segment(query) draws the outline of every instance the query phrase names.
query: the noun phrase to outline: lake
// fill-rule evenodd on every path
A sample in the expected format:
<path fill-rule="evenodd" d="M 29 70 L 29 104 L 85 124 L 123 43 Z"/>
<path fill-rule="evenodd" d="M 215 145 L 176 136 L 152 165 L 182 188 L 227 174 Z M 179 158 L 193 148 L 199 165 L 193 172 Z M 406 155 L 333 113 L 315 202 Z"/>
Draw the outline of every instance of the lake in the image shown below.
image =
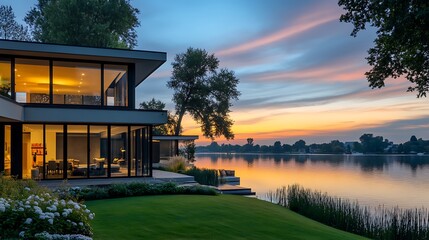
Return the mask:
<path fill-rule="evenodd" d="M 241 186 L 250 187 L 255 191 L 258 198 L 264 198 L 268 191 L 296 183 L 307 188 L 326 192 L 330 195 L 359 201 L 360 204 L 371 206 L 383 205 L 388 207 L 397 206 L 404 208 L 425 207 L 429 208 L 429 156 L 391 155 L 309 155 L 275 154 L 197 154 L 195 165 L 200 168 L 229 169 L 236 171 L 236 175 L 241 178 Z"/>

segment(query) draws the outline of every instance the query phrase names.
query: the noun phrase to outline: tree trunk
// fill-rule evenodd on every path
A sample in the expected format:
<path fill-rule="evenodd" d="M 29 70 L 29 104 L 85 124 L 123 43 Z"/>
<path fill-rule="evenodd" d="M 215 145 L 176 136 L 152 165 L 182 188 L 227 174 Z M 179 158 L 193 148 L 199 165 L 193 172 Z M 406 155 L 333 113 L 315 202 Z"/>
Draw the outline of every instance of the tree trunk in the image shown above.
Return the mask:
<path fill-rule="evenodd" d="M 181 126 L 181 122 L 185 113 L 185 108 L 182 107 L 182 108 L 179 114 L 177 124 L 175 127 L 175 135 L 179 135 L 180 133 Z"/>

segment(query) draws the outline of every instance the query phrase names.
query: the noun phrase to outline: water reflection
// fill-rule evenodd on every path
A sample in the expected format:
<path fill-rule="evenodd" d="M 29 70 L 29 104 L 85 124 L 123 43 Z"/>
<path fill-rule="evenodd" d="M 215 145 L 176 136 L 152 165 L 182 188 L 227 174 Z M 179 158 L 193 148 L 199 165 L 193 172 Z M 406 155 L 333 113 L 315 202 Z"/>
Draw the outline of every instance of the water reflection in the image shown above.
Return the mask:
<path fill-rule="evenodd" d="M 314 189 L 325 191 L 331 194 L 357 200 L 364 204 L 377 206 L 381 204 L 393 206 L 398 205 L 408 207 L 419 207 L 424 206 L 429 207 L 429 194 L 427 190 L 429 186 L 429 156 L 384 155 L 361 156 L 345 155 L 311 155 L 257 154 L 197 154 L 196 166 L 201 167 L 223 169 L 234 169 L 241 180 L 241 185 L 252 188 L 259 196 L 265 195 L 269 190 L 273 190 L 279 187 L 296 183 Z"/>

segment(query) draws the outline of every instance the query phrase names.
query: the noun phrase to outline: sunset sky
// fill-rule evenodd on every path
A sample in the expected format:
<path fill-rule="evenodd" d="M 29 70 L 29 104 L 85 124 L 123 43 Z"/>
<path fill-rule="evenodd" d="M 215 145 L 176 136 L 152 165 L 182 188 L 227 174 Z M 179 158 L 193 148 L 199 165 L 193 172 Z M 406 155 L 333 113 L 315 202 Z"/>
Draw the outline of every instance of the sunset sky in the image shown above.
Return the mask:
<path fill-rule="evenodd" d="M 336 0 L 211 0 L 154 0 L 148 1 L 136 0 L 131 3 L 141 11 L 139 18 L 142 24 L 138 29 L 138 49 L 164 51 L 168 53 L 168 61 L 150 77 L 137 88 L 137 103 L 149 100 L 154 97 L 167 103 L 167 108 L 173 110 L 171 99 L 173 92 L 165 86 L 171 75 L 171 62 L 176 54 L 183 52 L 189 47 L 205 49 L 219 58 L 221 66 L 233 70 L 240 80 L 239 89 L 242 94 L 239 101 L 235 102 L 231 115 L 235 122 L 233 129 L 236 138 L 231 143 L 244 144 L 249 136 L 258 144 L 272 144 L 277 140 L 290 144 L 303 138 L 308 144 L 326 142 L 336 139 L 343 141 L 356 141 L 364 132 L 383 136 L 397 143 L 407 141 L 412 134 L 425 139 L 429 139 L 429 107 L 427 98 L 416 99 L 416 93 L 407 93 L 408 82 L 402 79 L 388 80 L 384 89 L 370 89 L 363 73 L 369 69 L 365 57 L 375 38 L 375 30 L 369 28 L 354 38 L 350 36 L 353 26 L 347 23 L 340 23 L 338 19 L 342 12 Z M 12 6 L 20 22 L 36 0 L 2 0 L 1 4 Z M 184 134 L 200 134 L 199 145 L 207 144 L 211 141 L 201 136 L 198 125 L 189 118 L 184 121 Z M 216 139 L 220 143 L 227 143 L 221 139 Z"/>

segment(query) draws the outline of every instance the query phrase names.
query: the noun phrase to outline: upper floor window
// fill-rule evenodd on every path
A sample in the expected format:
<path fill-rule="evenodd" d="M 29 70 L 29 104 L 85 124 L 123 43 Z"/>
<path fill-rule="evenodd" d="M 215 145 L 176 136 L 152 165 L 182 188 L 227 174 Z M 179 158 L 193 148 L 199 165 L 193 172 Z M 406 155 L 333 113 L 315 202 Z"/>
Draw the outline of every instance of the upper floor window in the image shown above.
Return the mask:
<path fill-rule="evenodd" d="M 115 65 L 106 64 L 104 67 L 104 104 L 107 106 L 128 106 L 128 75 L 127 66 L 119 65 Z"/>
<path fill-rule="evenodd" d="M 90 105 L 101 105 L 101 64 L 73 62 L 53 61 L 53 104 L 67 104 Z"/>
<path fill-rule="evenodd" d="M 49 103 L 50 101 L 49 86 L 50 82 L 49 77 L 49 60 L 20 59 L 15 59 L 15 81 L 16 101 L 23 103 Z"/>
<path fill-rule="evenodd" d="M 0 57 L 0 95 L 10 98 L 11 98 L 11 61 L 6 59 L 1 59 Z"/>

